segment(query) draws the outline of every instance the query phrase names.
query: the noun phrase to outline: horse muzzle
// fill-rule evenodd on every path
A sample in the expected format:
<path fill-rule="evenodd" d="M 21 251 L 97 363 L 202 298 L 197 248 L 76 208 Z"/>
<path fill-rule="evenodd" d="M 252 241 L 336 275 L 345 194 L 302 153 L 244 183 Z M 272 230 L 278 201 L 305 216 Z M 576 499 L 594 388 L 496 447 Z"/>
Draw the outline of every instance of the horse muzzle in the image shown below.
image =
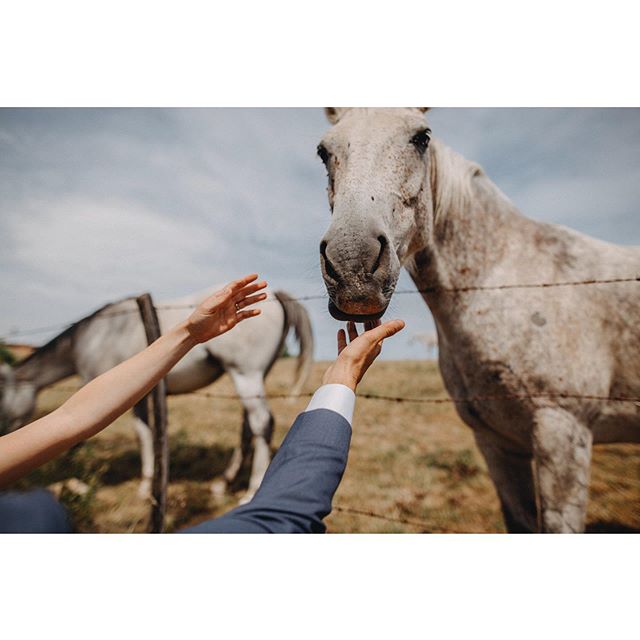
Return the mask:
<path fill-rule="evenodd" d="M 362 323 L 374 321 L 380 319 L 386 311 L 387 307 L 386 304 L 382 310 L 374 313 L 347 313 L 343 311 L 331 300 L 328 301 L 328 308 L 329 312 L 334 319 L 341 321 L 349 321 L 358 323 Z"/>
<path fill-rule="evenodd" d="M 333 318 L 340 321 L 349 321 L 361 323 L 368 322 L 380 319 L 386 311 L 389 303 L 389 298 L 384 294 L 394 287 L 380 287 L 379 283 L 372 281 L 364 283 L 354 278 L 354 283 L 349 286 L 336 286 L 325 280 L 329 296 L 328 309 Z"/>
<path fill-rule="evenodd" d="M 330 298 L 328 309 L 334 319 L 342 321 L 350 321 L 362 323 L 377 320 L 383 316 L 386 310 L 399 273 L 399 264 L 395 255 L 391 250 L 388 236 L 380 230 L 370 234 L 353 245 L 350 236 L 340 236 L 337 229 L 331 229 L 320 244 L 321 272 Z"/>

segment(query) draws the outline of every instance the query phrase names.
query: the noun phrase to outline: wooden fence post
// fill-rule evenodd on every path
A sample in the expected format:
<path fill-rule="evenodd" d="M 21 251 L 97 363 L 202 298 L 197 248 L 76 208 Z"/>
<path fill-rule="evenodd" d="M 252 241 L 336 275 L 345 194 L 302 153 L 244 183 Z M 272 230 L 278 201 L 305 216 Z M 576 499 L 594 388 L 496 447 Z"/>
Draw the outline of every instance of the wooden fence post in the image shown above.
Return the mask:
<path fill-rule="evenodd" d="M 167 429 L 167 423 L 168 415 L 166 397 L 166 384 L 163 378 L 143 401 L 147 403 L 147 413 L 149 417 L 149 425 L 153 433 L 154 456 L 154 470 L 152 484 L 152 500 L 149 527 L 149 533 L 160 533 L 164 531 L 168 477 L 168 469 L 169 455 Z M 161 333 L 157 315 L 150 293 L 145 293 L 137 298 L 137 302 L 144 327 L 148 344 L 150 344 L 160 337 Z"/>

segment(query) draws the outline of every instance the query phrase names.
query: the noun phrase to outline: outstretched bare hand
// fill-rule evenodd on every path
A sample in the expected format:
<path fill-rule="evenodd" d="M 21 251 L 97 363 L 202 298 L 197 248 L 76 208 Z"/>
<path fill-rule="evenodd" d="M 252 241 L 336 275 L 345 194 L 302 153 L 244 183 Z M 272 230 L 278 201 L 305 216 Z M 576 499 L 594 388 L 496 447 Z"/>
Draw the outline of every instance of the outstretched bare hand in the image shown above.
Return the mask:
<path fill-rule="evenodd" d="M 256 308 L 246 309 L 248 306 L 266 299 L 267 293 L 255 293 L 267 287 L 266 281 L 256 282 L 258 274 L 251 274 L 229 284 L 203 301 L 187 320 L 187 329 L 193 340 L 197 343 L 203 343 L 230 330 L 243 320 L 259 315 L 262 311 Z"/>
<path fill-rule="evenodd" d="M 404 328 L 405 324 L 402 320 L 392 320 L 382 324 L 378 321 L 365 323 L 365 332 L 358 336 L 356 325 L 352 322 L 347 323 L 347 327 L 350 343 L 347 345 L 347 337 L 344 329 L 340 329 L 337 336 L 338 346 L 338 358 L 328 369 L 323 378 L 323 384 L 335 383 L 347 386 L 354 391 L 369 367 L 380 353 L 384 339 L 392 336 Z"/>

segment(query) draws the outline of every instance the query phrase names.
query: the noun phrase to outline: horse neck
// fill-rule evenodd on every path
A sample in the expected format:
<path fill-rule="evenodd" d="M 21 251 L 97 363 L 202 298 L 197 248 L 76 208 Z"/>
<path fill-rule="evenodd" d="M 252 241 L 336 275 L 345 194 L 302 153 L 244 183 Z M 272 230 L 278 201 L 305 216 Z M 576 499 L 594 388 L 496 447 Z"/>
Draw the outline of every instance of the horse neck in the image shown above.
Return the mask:
<path fill-rule="evenodd" d="M 419 288 L 473 286 L 481 283 L 492 269 L 506 258 L 510 244 L 530 221 L 519 214 L 516 208 L 477 165 L 437 142 L 430 153 L 430 177 L 432 209 L 432 223 L 426 247 L 416 252 L 407 262 L 407 269 Z"/>
<path fill-rule="evenodd" d="M 38 390 L 76 373 L 76 368 L 72 353 L 73 342 L 72 335 L 63 334 L 46 345 L 38 349 L 24 361 L 15 367 L 16 380 L 33 384 Z"/>

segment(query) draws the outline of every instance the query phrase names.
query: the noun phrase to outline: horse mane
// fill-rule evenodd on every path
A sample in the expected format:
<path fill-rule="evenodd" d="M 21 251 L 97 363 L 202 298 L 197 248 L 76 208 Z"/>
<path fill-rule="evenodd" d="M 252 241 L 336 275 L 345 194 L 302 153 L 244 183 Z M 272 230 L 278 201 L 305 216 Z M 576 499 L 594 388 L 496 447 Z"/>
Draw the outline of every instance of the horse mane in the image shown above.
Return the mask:
<path fill-rule="evenodd" d="M 21 368 L 29 363 L 38 356 L 53 350 L 59 346 L 63 341 L 70 338 L 80 326 L 94 318 L 108 308 L 134 298 L 124 298 L 119 301 L 108 303 L 104 305 L 85 317 L 73 323 L 60 333 L 41 346 L 37 348 L 28 356 L 15 365 L 16 368 Z"/>
<path fill-rule="evenodd" d="M 435 221 L 452 209 L 459 211 L 469 206 L 473 198 L 473 179 L 480 177 L 487 177 L 480 165 L 465 158 L 435 138 L 429 146 L 429 169 Z"/>

